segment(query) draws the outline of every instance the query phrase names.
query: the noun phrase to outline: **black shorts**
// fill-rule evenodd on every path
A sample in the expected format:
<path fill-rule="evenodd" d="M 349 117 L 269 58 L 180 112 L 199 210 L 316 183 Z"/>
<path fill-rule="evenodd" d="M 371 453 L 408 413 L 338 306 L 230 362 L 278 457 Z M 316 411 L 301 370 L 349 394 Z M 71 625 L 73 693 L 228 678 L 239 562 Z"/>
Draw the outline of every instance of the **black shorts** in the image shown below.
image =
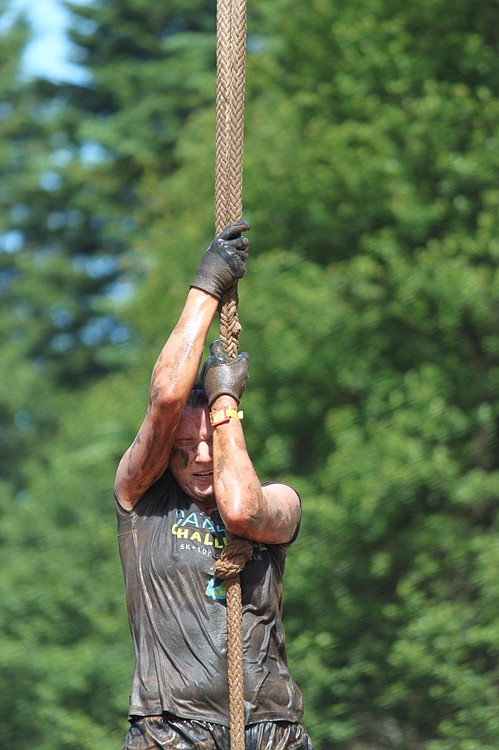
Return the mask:
<path fill-rule="evenodd" d="M 123 750 L 156 750 L 160 749 L 181 750 L 230 750 L 230 735 L 229 728 L 222 725 L 204 721 L 179 719 L 171 715 L 166 714 L 162 716 L 141 717 L 133 722 L 127 734 Z M 309 736 L 301 724 L 282 721 L 252 724 L 245 729 L 245 750 L 313 750 Z"/>

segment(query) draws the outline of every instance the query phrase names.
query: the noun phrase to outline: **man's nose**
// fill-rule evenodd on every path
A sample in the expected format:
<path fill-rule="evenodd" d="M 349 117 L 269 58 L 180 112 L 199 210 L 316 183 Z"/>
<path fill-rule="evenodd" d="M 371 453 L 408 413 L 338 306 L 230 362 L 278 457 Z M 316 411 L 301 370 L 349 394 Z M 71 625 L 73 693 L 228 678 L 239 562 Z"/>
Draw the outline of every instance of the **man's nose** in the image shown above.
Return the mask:
<path fill-rule="evenodd" d="M 211 461 L 212 457 L 212 442 L 207 440 L 202 440 L 198 443 L 197 454 L 197 461 Z"/>

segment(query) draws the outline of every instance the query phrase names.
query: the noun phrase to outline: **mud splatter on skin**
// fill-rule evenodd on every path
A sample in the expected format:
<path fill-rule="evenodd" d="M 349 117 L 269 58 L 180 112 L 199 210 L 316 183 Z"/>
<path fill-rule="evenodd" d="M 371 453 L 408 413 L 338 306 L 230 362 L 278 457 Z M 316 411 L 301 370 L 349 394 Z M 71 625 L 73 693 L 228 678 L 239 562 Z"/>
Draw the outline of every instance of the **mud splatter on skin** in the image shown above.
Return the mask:
<path fill-rule="evenodd" d="M 289 529 L 289 538 L 285 541 L 290 541 L 295 533 L 296 527 L 296 522 L 294 522 L 292 510 L 290 508 L 284 509 L 275 509 L 275 526 L 279 526 L 284 529 Z"/>
<path fill-rule="evenodd" d="M 161 430 L 157 419 L 156 422 L 153 426 L 153 432 L 148 442 L 147 446 L 148 450 L 144 456 L 140 467 L 142 471 L 146 470 L 148 465 L 156 466 L 162 457 Z M 139 430 L 133 443 L 129 458 L 129 464 L 132 464 L 132 457 L 136 450 L 140 447 L 143 442 L 142 430 Z"/>
<path fill-rule="evenodd" d="M 184 469 L 187 468 L 190 459 L 189 452 L 179 447 L 173 447 L 171 454 L 171 459 L 179 458 L 181 462 Z"/>

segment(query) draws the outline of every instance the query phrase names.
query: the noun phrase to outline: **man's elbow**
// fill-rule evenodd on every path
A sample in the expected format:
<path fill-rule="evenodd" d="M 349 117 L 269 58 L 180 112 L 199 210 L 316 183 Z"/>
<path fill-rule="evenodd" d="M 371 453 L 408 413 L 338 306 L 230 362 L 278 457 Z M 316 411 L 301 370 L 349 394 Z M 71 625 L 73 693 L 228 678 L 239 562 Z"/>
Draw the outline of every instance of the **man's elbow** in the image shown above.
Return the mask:
<path fill-rule="evenodd" d="M 225 510 L 223 517 L 226 529 L 229 532 L 233 535 L 248 539 L 252 539 L 257 532 L 259 527 L 258 518 L 258 514 L 251 510 L 253 509 L 244 503 L 233 503 L 231 507 Z"/>
<path fill-rule="evenodd" d="M 150 409 L 167 414 L 178 412 L 183 408 L 183 403 L 179 389 L 170 388 L 165 386 L 156 386 L 152 385 L 150 391 L 149 397 L 150 405 Z"/>

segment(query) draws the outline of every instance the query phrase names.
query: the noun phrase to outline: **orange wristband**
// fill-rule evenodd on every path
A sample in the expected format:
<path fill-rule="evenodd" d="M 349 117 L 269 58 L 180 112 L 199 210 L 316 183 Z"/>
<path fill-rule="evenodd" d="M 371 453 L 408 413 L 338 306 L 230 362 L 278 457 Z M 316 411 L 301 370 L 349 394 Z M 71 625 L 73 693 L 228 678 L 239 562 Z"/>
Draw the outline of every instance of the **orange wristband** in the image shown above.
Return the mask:
<path fill-rule="evenodd" d="M 224 407 L 210 412 L 210 422 L 211 426 L 215 427 L 221 424 L 229 422 L 231 418 L 236 418 L 242 421 L 243 415 L 243 411 L 237 411 L 228 407 Z"/>

